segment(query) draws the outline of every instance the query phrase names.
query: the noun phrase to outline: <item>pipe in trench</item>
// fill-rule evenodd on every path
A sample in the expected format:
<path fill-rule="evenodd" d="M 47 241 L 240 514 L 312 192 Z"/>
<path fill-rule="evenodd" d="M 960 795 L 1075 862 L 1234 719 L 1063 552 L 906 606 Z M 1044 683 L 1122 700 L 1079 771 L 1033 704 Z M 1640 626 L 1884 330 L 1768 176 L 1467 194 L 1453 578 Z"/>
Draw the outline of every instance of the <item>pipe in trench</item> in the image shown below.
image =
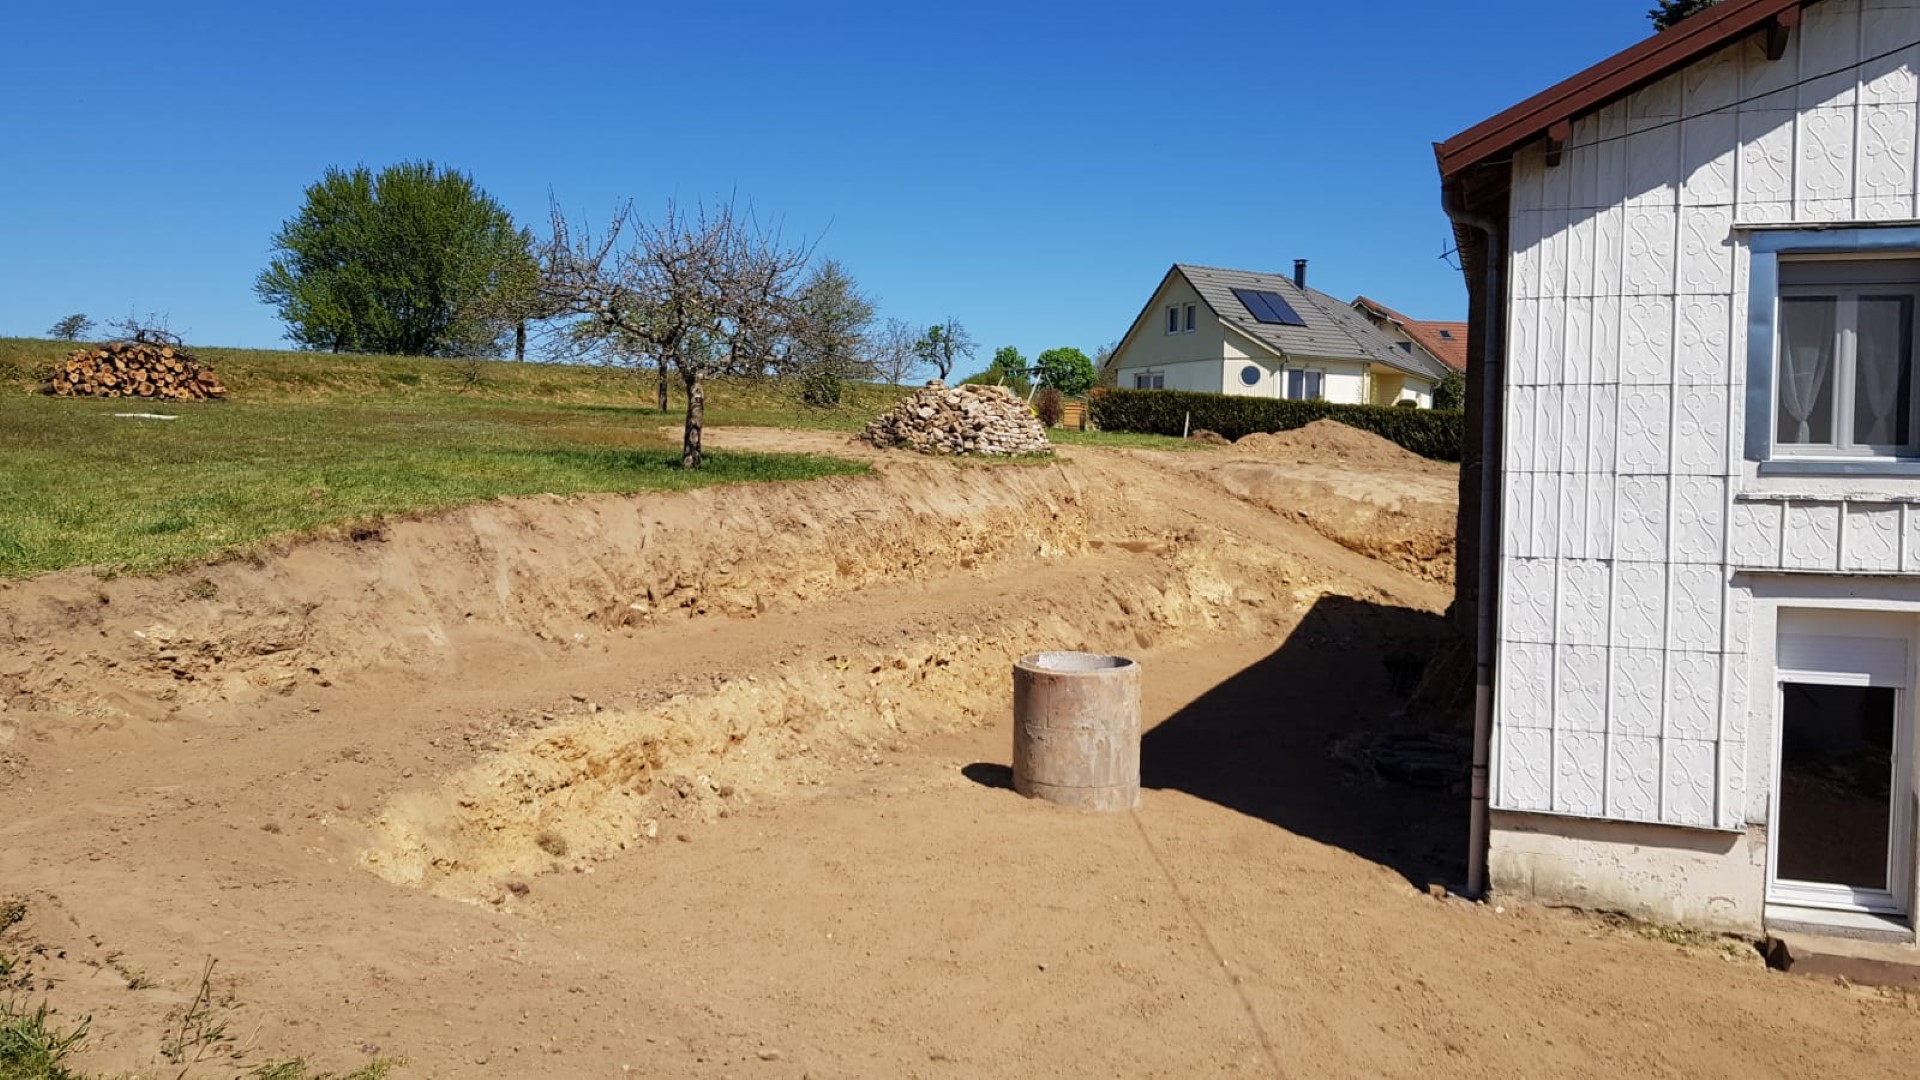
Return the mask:
<path fill-rule="evenodd" d="M 1479 547 L 1478 552 L 1475 649 L 1476 669 L 1466 896 L 1481 899 L 1488 888 L 1490 753 L 1495 663 L 1495 621 L 1497 597 L 1497 524 L 1502 374 L 1504 345 L 1501 320 L 1506 254 L 1502 224 L 1491 218 L 1469 212 L 1459 205 L 1458 189 L 1452 182 L 1442 182 L 1442 205 L 1451 222 L 1480 231 L 1486 238 L 1485 324 L 1481 362 Z"/>

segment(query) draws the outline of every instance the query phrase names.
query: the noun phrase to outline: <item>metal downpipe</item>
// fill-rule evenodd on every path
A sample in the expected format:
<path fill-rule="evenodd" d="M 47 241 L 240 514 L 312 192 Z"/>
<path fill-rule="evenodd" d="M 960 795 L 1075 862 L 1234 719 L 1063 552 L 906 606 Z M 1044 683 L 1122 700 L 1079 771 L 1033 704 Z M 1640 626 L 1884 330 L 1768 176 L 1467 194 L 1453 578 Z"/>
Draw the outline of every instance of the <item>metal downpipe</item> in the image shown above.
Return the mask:
<path fill-rule="evenodd" d="M 1476 670 L 1466 895 L 1480 900 L 1488 890 L 1490 755 L 1493 721 L 1495 626 L 1498 593 L 1497 514 L 1499 503 L 1500 424 L 1503 414 L 1501 399 L 1504 341 L 1502 318 L 1506 253 L 1502 223 L 1461 209 L 1455 185 L 1443 183 L 1443 209 L 1453 223 L 1480 231 L 1486 238 L 1485 303 L 1480 402 L 1480 488 L 1475 647 Z"/>

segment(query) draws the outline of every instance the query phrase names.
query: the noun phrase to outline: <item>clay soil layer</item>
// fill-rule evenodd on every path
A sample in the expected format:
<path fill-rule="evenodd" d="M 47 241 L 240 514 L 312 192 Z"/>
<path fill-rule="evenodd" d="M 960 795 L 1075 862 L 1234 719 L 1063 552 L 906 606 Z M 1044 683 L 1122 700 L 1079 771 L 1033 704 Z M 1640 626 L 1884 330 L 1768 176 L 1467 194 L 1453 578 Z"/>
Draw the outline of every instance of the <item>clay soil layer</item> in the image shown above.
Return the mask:
<path fill-rule="evenodd" d="M 231 1038 L 189 1076 L 230 1076 L 296 1054 L 332 1071 L 397 1056 L 402 1077 L 1659 1076 L 1912 1076 L 1920 1021 L 1910 996 L 1767 972 L 1746 942 L 1694 938 L 1521 903 L 1433 899 L 1428 881 L 1459 881 L 1466 822 L 1458 781 L 1410 784 L 1375 751 L 1417 743 L 1432 761 L 1460 748 L 1456 688 L 1417 672 L 1448 653 L 1453 471 L 1321 434 L 1182 454 L 1073 448 L 1054 462 L 966 466 L 846 448 L 837 436 L 717 432 L 714 442 L 871 454 L 873 476 L 629 498 L 528 499 L 496 503 L 155 579 L 59 574 L 0 588 L 0 896 L 25 902 L 25 918 L 0 932 L 9 986 L 93 1026 L 81 1068 L 174 1077 L 160 1051 L 213 959 L 213 1009 Z M 1127 654 L 1145 667 L 1144 801 L 1135 814 L 1076 813 L 1023 799 L 1008 789 L 1010 665 L 1021 653 L 1058 647 Z"/>

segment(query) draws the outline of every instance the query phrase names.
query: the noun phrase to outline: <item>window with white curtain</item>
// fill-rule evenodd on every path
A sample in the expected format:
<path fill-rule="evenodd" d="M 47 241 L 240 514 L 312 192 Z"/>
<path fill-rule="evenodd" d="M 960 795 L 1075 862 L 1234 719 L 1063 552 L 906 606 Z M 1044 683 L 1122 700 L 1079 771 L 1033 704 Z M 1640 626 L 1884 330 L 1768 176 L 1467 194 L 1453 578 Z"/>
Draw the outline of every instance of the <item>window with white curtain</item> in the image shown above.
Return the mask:
<path fill-rule="evenodd" d="M 1916 388 L 1913 370 L 1916 310 L 1920 310 L 1920 261 L 1904 259 L 1782 259 L 1779 268 L 1772 449 L 1775 455 L 1903 458 L 1920 455 L 1920 433 L 1916 424 Z"/>

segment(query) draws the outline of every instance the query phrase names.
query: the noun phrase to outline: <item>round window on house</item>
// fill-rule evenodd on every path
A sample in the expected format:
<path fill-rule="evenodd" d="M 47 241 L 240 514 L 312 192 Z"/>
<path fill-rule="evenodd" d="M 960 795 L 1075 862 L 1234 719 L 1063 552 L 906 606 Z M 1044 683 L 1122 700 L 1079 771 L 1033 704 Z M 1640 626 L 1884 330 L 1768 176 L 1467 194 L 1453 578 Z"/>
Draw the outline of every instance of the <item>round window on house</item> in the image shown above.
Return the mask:
<path fill-rule="evenodd" d="M 1262 372 L 1257 365 L 1247 365 L 1240 371 L 1240 378 L 1243 384 L 1249 387 L 1258 385 L 1261 380 Z"/>

